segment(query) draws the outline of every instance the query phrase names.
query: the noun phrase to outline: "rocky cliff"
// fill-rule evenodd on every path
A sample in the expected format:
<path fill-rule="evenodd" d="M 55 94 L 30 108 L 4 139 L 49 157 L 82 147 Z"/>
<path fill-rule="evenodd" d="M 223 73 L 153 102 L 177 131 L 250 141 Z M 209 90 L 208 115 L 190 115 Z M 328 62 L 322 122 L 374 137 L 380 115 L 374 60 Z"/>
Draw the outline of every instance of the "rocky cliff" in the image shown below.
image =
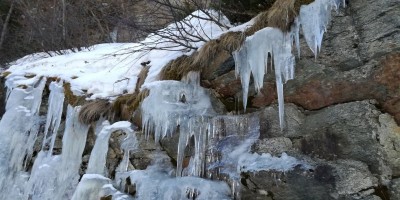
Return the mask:
<path fill-rule="evenodd" d="M 229 51 L 236 48 L 220 52 L 208 62 L 201 75 L 201 84 L 210 93 L 213 108 L 219 114 L 240 116 L 244 120 L 259 120 L 260 137 L 251 148 L 252 153 L 268 153 L 274 156 L 280 156 L 284 153 L 306 162 L 313 167 L 306 169 L 299 166 L 287 172 L 274 171 L 274 170 L 240 173 L 241 199 L 299 200 L 318 199 L 336 199 L 393 200 L 400 199 L 400 35 L 400 0 L 349 0 L 346 7 L 333 14 L 333 19 L 323 40 L 321 51 L 317 57 L 310 51 L 304 39 L 300 40 L 301 50 L 300 57 L 296 57 L 295 79 L 289 81 L 284 85 L 285 107 L 285 127 L 281 128 L 278 117 L 277 94 L 274 76 L 270 74 L 265 76 L 262 90 L 258 94 L 251 79 L 247 111 L 242 108 L 242 88 L 240 80 L 235 76 L 235 63 Z M 164 138 L 158 144 L 154 144 L 152 136 L 148 139 L 141 129 L 141 114 L 138 109 L 131 119 L 130 112 L 127 118 L 137 125 L 136 135 L 139 141 L 139 148 L 131 155 L 127 169 L 146 169 L 161 149 L 175 166 L 177 161 L 179 134 Z M 111 134 L 106 163 L 109 177 L 114 178 L 118 166 L 124 155 L 119 143 L 126 136 L 121 132 L 116 132 Z M 96 138 L 94 130 L 90 129 L 83 154 L 80 175 L 85 173 Z M 185 148 L 186 156 L 183 160 L 183 167 L 189 165 L 190 155 L 194 154 L 193 146 Z M 62 152 L 62 134 L 58 134 L 54 148 L 55 152 Z M 124 193 L 135 194 L 137 188 L 133 185 L 126 184 Z M 33 151 L 38 152 L 41 144 L 37 144 Z M 174 79 L 170 76 L 164 74 L 164 79 Z M 0 98 L 4 98 L 5 92 L 0 91 Z M 64 121 L 59 132 L 63 133 Z M 107 104 L 100 109 L 109 108 Z M 219 179 L 224 180 L 224 174 Z"/>

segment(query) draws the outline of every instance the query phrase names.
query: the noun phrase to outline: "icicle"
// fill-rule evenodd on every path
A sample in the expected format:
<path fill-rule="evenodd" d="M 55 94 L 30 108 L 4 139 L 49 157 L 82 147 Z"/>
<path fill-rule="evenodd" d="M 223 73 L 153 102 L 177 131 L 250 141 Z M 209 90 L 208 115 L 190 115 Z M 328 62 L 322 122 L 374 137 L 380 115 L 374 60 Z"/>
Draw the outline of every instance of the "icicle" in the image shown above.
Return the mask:
<path fill-rule="evenodd" d="M 106 158 L 108 150 L 109 139 L 112 133 L 119 130 L 124 132 L 128 134 L 130 134 L 134 131 L 131 129 L 131 123 L 127 121 L 120 121 L 115 123 L 111 125 L 107 125 L 110 123 L 106 120 L 103 124 L 104 126 L 101 131 L 97 134 L 96 141 L 90 156 L 88 167 L 86 173 L 87 174 L 95 174 L 106 175 L 105 167 L 106 165 Z"/>
<path fill-rule="evenodd" d="M 246 107 L 247 103 L 248 90 L 250 78 L 250 74 L 252 73 L 254 79 L 256 92 L 260 90 L 263 86 L 263 79 L 266 72 L 266 68 L 269 54 L 271 54 L 274 62 L 279 105 L 282 112 L 280 113 L 281 127 L 283 127 L 283 111 L 284 107 L 283 100 L 283 84 L 294 77 L 294 57 L 291 52 L 292 48 L 293 38 L 292 33 L 284 33 L 278 29 L 268 27 L 255 33 L 254 35 L 247 38 L 242 48 L 238 52 L 234 52 L 233 54 L 236 64 L 236 71 L 240 74 L 242 82 L 244 107 Z"/>
<path fill-rule="evenodd" d="M 299 19 L 304 35 L 306 41 L 308 45 L 316 56 L 320 52 L 324 32 L 325 32 L 329 23 L 331 19 L 331 9 L 338 9 L 341 4 L 345 5 L 344 0 L 316 0 L 310 4 L 301 6 L 300 11 Z"/>
<path fill-rule="evenodd" d="M 80 107 L 73 108 L 68 105 L 66 120 L 66 125 L 64 134 L 62 151 L 61 155 L 52 156 L 49 152 L 42 150 L 39 153 L 33 165 L 31 175 L 25 189 L 25 195 L 30 198 L 47 200 L 54 199 L 70 199 L 74 191 L 79 179 L 79 171 L 82 160 L 82 155 L 86 142 L 86 138 L 88 130 L 88 126 L 84 125 L 79 122 L 78 117 Z"/>
<path fill-rule="evenodd" d="M 240 179 L 240 171 L 238 171 L 239 158 L 244 154 L 248 153 L 251 147 L 259 137 L 259 118 L 255 115 L 243 115 L 239 116 L 221 116 L 215 117 L 212 121 L 213 131 L 212 129 L 213 134 L 208 138 L 208 144 L 209 146 L 207 154 L 208 166 L 207 165 L 208 172 L 208 176 L 214 178 L 220 178 L 220 173 L 229 177 L 229 181 L 232 186 L 232 196 L 236 198 L 240 197 L 240 188 L 238 188 Z"/>
<path fill-rule="evenodd" d="M 45 130 L 42 146 L 43 151 L 44 147 L 49 146 L 49 151 L 48 149 L 49 157 L 52 153 L 52 151 L 54 147 L 55 140 L 57 136 L 58 129 L 61 122 L 61 118 L 63 110 L 64 98 L 64 94 L 63 83 L 61 80 L 59 83 L 55 82 L 51 82 L 49 86 L 50 91 L 51 91 L 49 96 L 48 103 L 49 104 L 47 113 L 47 117 L 46 121 Z"/>
<path fill-rule="evenodd" d="M 41 103 L 42 98 L 41 97 L 47 79 L 43 78 L 38 81 L 38 82 L 36 87 L 29 87 L 26 89 L 17 88 L 11 89 L 9 88 L 10 93 L 6 105 L 6 110 L 0 122 L 0 137 L 2 138 L 0 141 L 0 199 L 20 199 L 23 192 L 23 186 L 28 176 L 23 170 L 24 168 L 24 158 L 26 157 L 25 163 L 29 160 L 39 127 L 40 120 L 38 113 Z"/>
<path fill-rule="evenodd" d="M 173 81 L 161 81 L 152 83 L 146 86 L 150 91 L 150 95 L 143 101 L 141 106 L 143 119 L 142 123 L 148 135 L 150 130 L 154 130 L 156 143 L 162 138 L 174 134 L 179 126 L 179 135 L 177 162 L 177 176 L 181 176 L 183 171 L 182 165 L 184 158 L 184 151 L 192 135 L 195 139 L 195 152 L 194 167 L 190 173 L 197 176 L 204 174 L 204 165 L 201 159 L 205 150 L 203 138 L 205 138 L 207 133 L 206 128 L 203 127 L 205 122 L 216 113 L 213 110 L 206 90 L 200 87 L 199 82 L 199 72 L 190 72 L 187 77 L 183 79 L 183 82 Z"/>
<path fill-rule="evenodd" d="M 250 80 L 250 75 L 253 74 L 255 88 L 258 93 L 263 86 L 263 78 L 267 70 L 268 55 L 272 55 L 275 71 L 276 83 L 278 96 L 279 110 L 279 117 L 281 129 L 284 127 L 284 105 L 283 84 L 294 78 L 294 73 L 295 59 L 292 53 L 292 46 L 294 42 L 298 52 L 298 56 L 300 57 L 299 29 L 301 24 L 304 35 L 307 43 L 316 56 L 320 52 L 323 35 L 331 18 L 331 9 L 337 9 L 341 4 L 345 5 L 343 0 L 317 0 L 310 4 L 301 6 L 299 18 L 295 19 L 292 27 L 290 33 L 282 33 L 282 31 L 276 28 L 267 27 L 258 31 L 251 36 L 247 37 L 242 47 L 237 51 L 233 52 L 236 67 L 235 70 L 237 76 L 240 75 L 242 84 L 243 96 L 243 105 L 245 110 L 247 105 L 248 91 Z"/>

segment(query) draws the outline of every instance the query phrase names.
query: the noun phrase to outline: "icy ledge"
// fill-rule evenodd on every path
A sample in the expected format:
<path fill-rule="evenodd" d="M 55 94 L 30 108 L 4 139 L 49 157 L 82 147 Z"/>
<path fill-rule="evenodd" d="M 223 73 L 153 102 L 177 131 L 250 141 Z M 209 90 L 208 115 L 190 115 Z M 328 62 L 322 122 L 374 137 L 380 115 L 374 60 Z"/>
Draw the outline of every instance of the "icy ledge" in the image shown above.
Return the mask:
<path fill-rule="evenodd" d="M 233 53 L 236 65 L 236 76 L 240 75 L 243 89 L 243 105 L 245 109 L 247 105 L 247 98 L 249 89 L 250 75 L 253 74 L 255 88 L 258 93 L 263 86 L 263 79 L 267 71 L 268 55 L 272 57 L 274 65 L 278 98 L 280 127 L 284 128 L 284 107 L 283 84 L 294 78 L 295 57 L 292 53 L 292 45 L 295 43 L 300 56 L 299 37 L 300 24 L 306 41 L 316 57 L 320 50 L 323 36 L 331 19 L 331 11 L 338 9 L 340 5 L 345 5 L 344 0 L 315 0 L 313 3 L 301 6 L 299 16 L 295 20 L 290 32 L 284 33 L 279 29 L 270 27 L 257 31 L 254 35 L 247 37 L 241 49 Z"/>

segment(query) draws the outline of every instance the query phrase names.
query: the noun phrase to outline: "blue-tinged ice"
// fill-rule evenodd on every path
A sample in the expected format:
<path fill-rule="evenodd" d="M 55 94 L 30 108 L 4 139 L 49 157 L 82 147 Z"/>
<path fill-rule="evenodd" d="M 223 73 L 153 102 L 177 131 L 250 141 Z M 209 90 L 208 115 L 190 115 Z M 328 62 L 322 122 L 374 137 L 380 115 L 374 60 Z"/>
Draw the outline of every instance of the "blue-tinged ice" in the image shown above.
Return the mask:
<path fill-rule="evenodd" d="M 19 88 L 9 88 L 9 93 L 8 100 L 6 104 L 6 111 L 0 122 L 0 195 L 0 199 L 21 199 L 24 189 L 24 185 L 29 175 L 25 171 L 25 167 L 31 156 L 33 145 L 36 139 L 40 125 L 39 109 L 41 104 L 43 90 L 46 82 L 45 77 L 36 83 L 36 87 L 29 87 L 25 89 Z"/>
<path fill-rule="evenodd" d="M 61 122 L 61 118 L 63 110 L 64 100 L 64 96 L 63 81 L 59 81 L 61 82 L 51 82 L 49 86 L 50 92 L 48 103 L 49 104 L 47 112 L 47 117 L 44 132 L 44 137 L 42 145 L 42 149 L 47 146 L 50 149 L 48 150 L 49 154 L 52 154 L 52 152 L 59 127 Z"/>
<path fill-rule="evenodd" d="M 29 180 L 26 185 L 25 195 L 28 199 L 37 200 L 66 199 L 71 199 L 72 196 L 79 181 L 79 171 L 82 160 L 82 154 L 86 143 L 86 139 L 88 130 L 88 126 L 80 123 L 78 117 L 80 107 L 73 108 L 68 105 L 66 120 L 66 125 L 63 138 L 62 153 L 59 155 L 52 155 L 47 151 L 43 150 L 39 152 L 33 166 Z"/>
<path fill-rule="evenodd" d="M 295 59 L 292 53 L 292 43 L 298 40 L 290 33 L 283 33 L 280 29 L 267 27 L 246 38 L 245 42 L 239 50 L 233 53 L 236 64 L 236 72 L 240 74 L 242 82 L 243 94 L 243 105 L 245 109 L 247 105 L 248 87 L 249 87 L 250 75 L 253 74 L 254 83 L 256 91 L 259 92 L 263 85 L 264 76 L 267 72 L 268 55 L 270 55 L 274 64 L 277 91 L 278 95 L 280 126 L 284 127 L 284 113 L 283 84 L 294 78 L 294 71 Z"/>
<path fill-rule="evenodd" d="M 213 181 L 191 176 L 183 177 L 176 177 L 171 173 L 173 170 L 169 163 L 163 162 L 156 162 L 155 164 L 150 166 L 145 170 L 135 170 L 131 172 L 130 177 L 132 183 L 136 185 L 136 193 L 135 198 L 139 200 L 144 199 L 154 199 L 177 200 L 191 199 L 206 200 L 218 200 L 231 199 L 229 186 L 225 182 L 219 181 Z"/>
<path fill-rule="evenodd" d="M 183 170 L 182 164 L 184 156 L 184 150 L 188 144 L 191 137 L 194 137 L 195 143 L 195 154 L 193 158 L 192 169 L 187 172 L 191 175 L 196 176 L 204 175 L 204 158 L 205 146 L 204 139 L 207 133 L 207 125 L 210 118 L 215 115 L 208 94 L 205 89 L 200 86 L 199 72 L 191 72 L 181 81 L 159 81 L 146 85 L 146 88 L 150 90 L 149 96 L 145 98 L 141 105 L 142 115 L 142 124 L 148 137 L 150 133 L 154 133 L 156 144 L 162 138 L 173 134 L 179 131 L 179 136 L 177 162 L 177 175 L 181 177 Z"/>
<path fill-rule="evenodd" d="M 292 54 L 292 45 L 296 45 L 298 56 L 300 56 L 300 50 L 299 31 L 301 26 L 307 43 L 316 56 L 321 48 L 323 36 L 331 19 L 331 9 L 338 9 L 340 5 L 344 5 L 344 0 L 317 0 L 307 5 L 302 5 L 300 9 L 299 17 L 295 19 L 290 31 L 284 32 L 277 28 L 267 27 L 258 31 L 251 36 L 247 37 L 241 48 L 237 51 L 233 52 L 233 56 L 236 64 L 236 74 L 240 75 L 243 89 L 243 105 L 246 110 L 251 73 L 252 73 L 256 92 L 259 92 L 263 85 L 263 80 L 264 76 L 267 72 L 267 66 L 269 55 L 274 65 L 279 108 L 279 117 L 281 129 L 284 127 L 284 105 L 283 84 L 294 78 L 294 74 L 295 58 Z"/>
<path fill-rule="evenodd" d="M 96 134 L 96 139 L 95 144 L 92 150 L 87 169 L 86 174 L 99 174 L 107 177 L 106 162 L 106 158 L 108 150 L 109 142 L 110 137 L 113 132 L 117 131 L 121 131 L 125 132 L 128 136 L 133 134 L 132 126 L 130 122 L 126 121 L 121 121 L 113 123 L 115 124 L 110 125 L 108 121 L 103 121 L 103 126 L 100 132 Z M 135 138 L 131 139 L 136 142 Z M 129 150 L 130 147 L 125 147 Z M 131 144 L 131 140 L 128 144 Z"/>

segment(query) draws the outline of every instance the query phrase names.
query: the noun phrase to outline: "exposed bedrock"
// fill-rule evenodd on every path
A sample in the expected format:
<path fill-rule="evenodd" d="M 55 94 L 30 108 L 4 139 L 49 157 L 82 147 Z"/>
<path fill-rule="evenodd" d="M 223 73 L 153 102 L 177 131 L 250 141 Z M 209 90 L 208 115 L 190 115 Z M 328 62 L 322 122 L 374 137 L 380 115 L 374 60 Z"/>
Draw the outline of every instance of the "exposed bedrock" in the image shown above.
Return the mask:
<path fill-rule="evenodd" d="M 295 79 L 290 81 L 284 86 L 285 102 L 296 104 L 307 110 L 317 110 L 332 105 L 342 103 L 367 99 L 377 99 L 380 109 L 393 115 L 398 123 L 400 123 L 400 22 L 400 4 L 398 0 L 378 1 L 353 0 L 348 2 L 348 6 L 335 14 L 329 29 L 325 36 L 320 54 L 315 58 L 303 40 L 301 44 L 301 56 L 297 59 L 296 66 Z M 241 92 L 241 81 L 235 77 L 233 58 L 227 58 L 215 75 L 207 77 L 203 83 L 217 91 L 228 110 L 243 109 L 240 102 Z M 273 72 L 265 76 L 264 87 L 258 95 L 254 90 L 254 86 L 250 86 L 248 109 L 264 107 L 276 102 L 276 88 Z M 273 69 L 268 69 L 270 73 Z"/>

